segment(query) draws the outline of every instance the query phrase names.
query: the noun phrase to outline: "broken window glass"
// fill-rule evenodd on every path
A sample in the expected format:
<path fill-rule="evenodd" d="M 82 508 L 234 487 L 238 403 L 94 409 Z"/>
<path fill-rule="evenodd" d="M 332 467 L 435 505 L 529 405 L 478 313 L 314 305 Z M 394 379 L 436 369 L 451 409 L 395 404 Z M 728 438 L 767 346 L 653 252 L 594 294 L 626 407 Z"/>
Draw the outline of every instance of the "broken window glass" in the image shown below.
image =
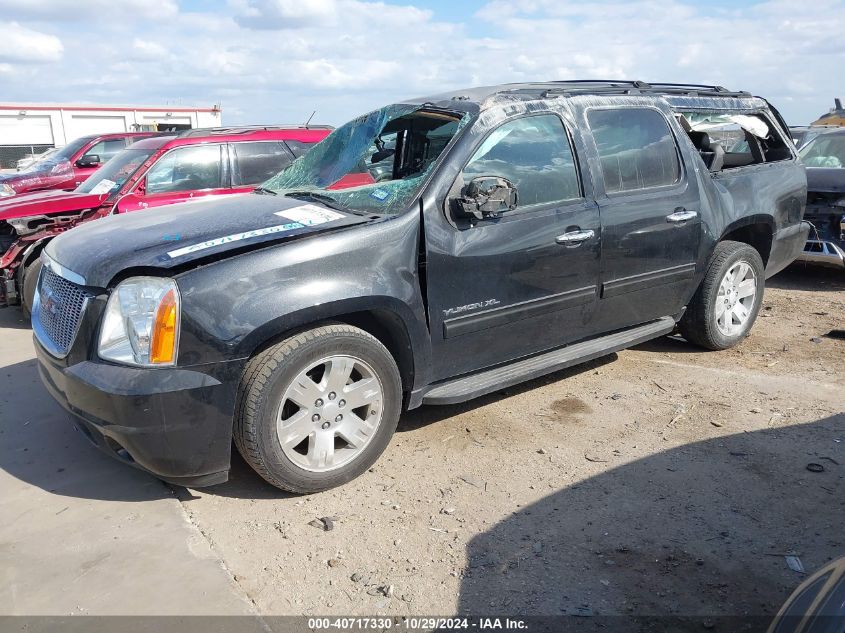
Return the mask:
<path fill-rule="evenodd" d="M 703 155 L 714 149 L 712 146 L 717 144 L 725 151 L 721 169 L 726 169 L 790 159 L 793 155 L 784 141 L 774 128 L 764 117 L 754 114 L 730 114 L 710 112 L 685 112 L 680 114 L 682 126 L 687 130 L 695 146 Z"/>
<path fill-rule="evenodd" d="M 433 108 L 408 105 L 392 105 L 359 117 L 336 130 L 304 156 L 264 184 L 263 189 L 290 196 L 309 194 L 351 209 L 367 213 L 390 214 L 402 212 L 418 192 L 433 165 L 467 120 L 467 115 Z"/>

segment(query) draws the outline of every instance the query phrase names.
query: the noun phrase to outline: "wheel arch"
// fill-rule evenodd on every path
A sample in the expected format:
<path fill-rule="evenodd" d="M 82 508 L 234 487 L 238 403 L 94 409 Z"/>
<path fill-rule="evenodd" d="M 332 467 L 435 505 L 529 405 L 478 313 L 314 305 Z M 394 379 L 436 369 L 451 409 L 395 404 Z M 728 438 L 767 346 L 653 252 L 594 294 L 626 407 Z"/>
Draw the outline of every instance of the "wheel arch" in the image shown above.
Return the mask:
<path fill-rule="evenodd" d="M 399 301 L 388 297 L 378 298 L 369 297 L 362 300 L 348 300 L 329 303 L 291 313 L 260 326 L 244 339 L 239 347 L 240 356 L 252 357 L 278 342 L 299 332 L 333 322 L 354 326 L 372 335 L 384 345 L 396 362 L 401 376 L 403 391 L 407 394 L 421 382 L 426 380 L 425 369 L 428 365 L 429 351 L 426 345 L 425 333 L 410 315 L 410 309 Z"/>
<path fill-rule="evenodd" d="M 756 214 L 739 219 L 727 226 L 717 242 L 732 241 L 745 243 L 757 250 L 763 260 L 764 268 L 768 261 L 771 251 L 775 229 L 775 222 L 772 216 L 764 214 Z"/>

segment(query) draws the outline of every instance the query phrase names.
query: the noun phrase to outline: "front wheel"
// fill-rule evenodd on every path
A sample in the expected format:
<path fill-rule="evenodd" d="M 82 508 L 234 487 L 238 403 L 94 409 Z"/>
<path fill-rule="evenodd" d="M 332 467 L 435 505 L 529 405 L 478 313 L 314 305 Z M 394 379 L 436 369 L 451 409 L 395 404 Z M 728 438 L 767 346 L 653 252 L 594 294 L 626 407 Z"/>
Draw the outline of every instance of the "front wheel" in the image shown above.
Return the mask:
<path fill-rule="evenodd" d="M 717 245 L 705 276 L 679 324 L 680 332 L 688 341 L 712 350 L 723 350 L 734 346 L 747 336 L 758 314 L 762 301 L 765 283 L 764 265 L 758 251 L 748 244 L 725 240 Z"/>
<path fill-rule="evenodd" d="M 31 315 L 38 279 L 43 266 L 40 256 L 24 268 L 20 285 L 21 293 L 21 306 L 26 316 Z"/>
<path fill-rule="evenodd" d="M 362 330 L 342 323 L 316 328 L 291 337 L 265 350 L 249 362 L 241 382 L 234 431 L 235 444 L 246 461 L 267 481 L 278 488 L 297 493 L 319 492 L 342 484 L 360 475 L 375 462 L 387 446 L 398 423 L 402 399 L 401 381 L 395 361 L 383 344 Z"/>

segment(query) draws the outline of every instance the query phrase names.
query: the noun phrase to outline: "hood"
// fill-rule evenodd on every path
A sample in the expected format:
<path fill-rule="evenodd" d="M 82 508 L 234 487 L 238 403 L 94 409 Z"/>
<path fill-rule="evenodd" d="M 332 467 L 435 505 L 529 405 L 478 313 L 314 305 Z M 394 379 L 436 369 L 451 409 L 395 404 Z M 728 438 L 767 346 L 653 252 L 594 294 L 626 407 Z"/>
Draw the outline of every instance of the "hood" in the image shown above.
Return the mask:
<path fill-rule="evenodd" d="M 169 205 L 149 210 L 109 217 L 83 224 L 51 241 L 46 248 L 47 255 L 61 265 L 84 278 L 87 286 L 104 287 L 120 272 L 133 268 L 175 269 L 196 260 L 227 253 L 236 253 L 259 244 L 283 241 L 338 228 L 369 222 L 371 218 L 337 211 L 317 203 L 272 195 L 245 194 L 210 197 L 186 203 Z"/>
<path fill-rule="evenodd" d="M 5 220 L 36 215 L 47 215 L 65 212 L 76 211 L 99 207 L 107 198 L 107 194 L 87 194 L 54 190 L 48 190 L 0 198 L 0 220 Z"/>
<path fill-rule="evenodd" d="M 808 192 L 815 193 L 845 193 L 845 168 L 831 168 L 809 167 L 806 169 L 808 188 Z"/>

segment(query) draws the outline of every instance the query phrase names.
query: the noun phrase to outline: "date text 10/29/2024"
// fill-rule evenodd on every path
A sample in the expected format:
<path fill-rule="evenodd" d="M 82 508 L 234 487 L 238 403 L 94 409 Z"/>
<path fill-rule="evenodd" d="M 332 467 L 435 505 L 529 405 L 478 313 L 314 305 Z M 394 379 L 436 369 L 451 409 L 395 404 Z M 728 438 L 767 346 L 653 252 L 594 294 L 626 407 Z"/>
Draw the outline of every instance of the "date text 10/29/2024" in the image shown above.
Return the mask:
<path fill-rule="evenodd" d="M 394 629 L 405 631 L 418 631 L 477 630 L 527 630 L 528 626 L 524 620 L 511 618 L 489 617 L 465 618 L 412 617 L 398 618 L 380 617 L 368 618 L 364 617 L 344 618 L 309 618 L 308 623 L 308 629 L 315 631 L 356 631 L 373 630 L 382 631 Z"/>

